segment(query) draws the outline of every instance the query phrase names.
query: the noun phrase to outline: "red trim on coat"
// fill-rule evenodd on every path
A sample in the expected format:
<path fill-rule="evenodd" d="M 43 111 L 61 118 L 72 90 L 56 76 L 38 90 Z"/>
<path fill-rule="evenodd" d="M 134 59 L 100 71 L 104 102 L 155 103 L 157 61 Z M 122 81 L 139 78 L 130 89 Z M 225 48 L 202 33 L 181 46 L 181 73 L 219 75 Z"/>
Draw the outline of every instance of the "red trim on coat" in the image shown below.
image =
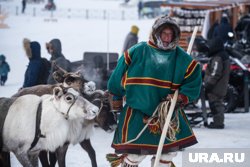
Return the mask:
<path fill-rule="evenodd" d="M 128 126 L 130 118 L 132 114 L 132 108 L 128 107 L 128 108 L 126 112 L 124 123 L 122 129 L 122 141 L 124 144 L 127 140 L 128 130 Z"/>
<path fill-rule="evenodd" d="M 124 54 L 125 62 L 128 66 L 129 65 L 131 64 L 131 59 L 127 50 L 126 52 L 125 50 Z"/>
<path fill-rule="evenodd" d="M 191 74 L 194 70 L 198 63 L 197 61 L 193 60 L 188 67 L 185 75 L 184 78 L 186 78 L 191 75 Z"/>
<path fill-rule="evenodd" d="M 131 78 L 133 77 L 129 78 L 127 78 L 126 83 L 126 85 L 138 84 L 145 85 L 149 85 L 165 88 L 177 89 L 180 87 L 180 84 L 174 84 L 169 81 L 166 81 L 153 78 L 145 77 L 140 77 L 142 78 L 136 77 Z"/>
<path fill-rule="evenodd" d="M 157 152 L 158 146 L 159 145 L 155 145 L 137 144 L 128 144 L 124 145 L 120 144 L 116 144 L 112 143 L 112 147 L 117 150 L 119 151 L 126 150 L 149 150 L 150 152 L 154 151 Z M 163 151 L 167 152 L 173 148 L 177 148 L 175 147 L 182 148 L 187 145 L 193 144 L 197 143 L 196 137 L 193 135 L 184 139 L 180 139 L 180 140 L 173 143 L 165 144 L 163 146 Z"/>
<path fill-rule="evenodd" d="M 155 43 L 149 40 L 148 42 L 148 46 L 149 45 L 157 49 L 160 49 L 156 46 L 158 45 L 153 44 Z"/>
<path fill-rule="evenodd" d="M 125 87 L 125 86 L 127 78 L 127 72 L 125 72 L 122 78 L 121 85 L 124 89 Z"/>

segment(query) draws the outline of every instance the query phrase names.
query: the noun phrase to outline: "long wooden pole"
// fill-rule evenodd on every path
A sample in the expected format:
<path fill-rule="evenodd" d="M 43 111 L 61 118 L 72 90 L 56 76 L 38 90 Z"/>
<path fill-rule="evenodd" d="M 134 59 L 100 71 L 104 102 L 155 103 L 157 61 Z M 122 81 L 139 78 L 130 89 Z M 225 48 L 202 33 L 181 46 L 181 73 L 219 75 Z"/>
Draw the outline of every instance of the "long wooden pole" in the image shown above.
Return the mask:
<path fill-rule="evenodd" d="M 166 137 L 167 131 L 169 126 L 170 120 L 173 114 L 173 113 L 176 103 L 178 95 L 178 89 L 177 89 L 174 94 L 174 96 L 172 100 L 171 98 L 171 103 L 168 114 L 166 118 L 166 119 L 162 132 L 160 140 L 158 147 L 156 156 L 155 160 L 154 167 L 158 167 L 160 158 L 161 156 L 162 151 L 164 142 Z M 192 48 L 195 38 L 196 35 L 198 30 L 198 29 L 197 25 L 194 29 L 193 33 L 192 34 L 191 40 L 190 40 L 187 52 L 189 55 L 191 52 Z"/>

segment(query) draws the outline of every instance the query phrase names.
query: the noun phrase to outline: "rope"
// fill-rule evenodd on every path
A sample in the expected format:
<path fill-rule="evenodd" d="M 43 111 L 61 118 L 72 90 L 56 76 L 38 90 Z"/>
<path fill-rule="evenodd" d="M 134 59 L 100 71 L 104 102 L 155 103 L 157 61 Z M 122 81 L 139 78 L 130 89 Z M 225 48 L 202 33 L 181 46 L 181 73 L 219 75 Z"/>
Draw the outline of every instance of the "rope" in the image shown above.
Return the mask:
<path fill-rule="evenodd" d="M 173 118 L 171 119 L 167 133 L 166 137 L 169 141 L 174 142 L 172 141 L 176 141 L 176 134 L 179 130 L 180 125 L 179 120 L 179 113 L 178 111 L 173 114 L 175 114 Z M 162 102 L 159 106 L 158 115 L 158 117 L 160 121 L 160 125 L 161 129 L 163 129 L 167 115 L 168 115 L 170 106 L 170 101 L 164 101 L 166 102 Z"/>
<path fill-rule="evenodd" d="M 131 143 L 135 141 L 139 138 L 149 125 L 153 125 L 159 123 L 160 123 L 161 130 L 162 130 L 165 123 L 165 120 L 167 116 L 170 106 L 171 102 L 169 101 L 163 101 L 165 102 L 161 102 L 157 107 L 150 118 L 147 121 L 147 122 L 143 128 L 135 138 L 128 141 L 124 143 L 121 143 L 121 145 L 125 145 Z M 176 112 L 175 116 L 174 117 L 170 122 L 168 132 L 166 136 L 166 138 L 170 141 L 175 141 L 176 139 L 175 134 L 176 136 L 176 133 L 179 129 L 179 118 L 178 113 L 180 112 Z M 157 117 L 158 117 L 157 121 L 151 124 L 151 121 Z M 167 111 L 166 114 L 164 111 Z M 158 112 L 158 116 L 157 114 Z M 166 110 L 165 109 L 166 107 Z"/>

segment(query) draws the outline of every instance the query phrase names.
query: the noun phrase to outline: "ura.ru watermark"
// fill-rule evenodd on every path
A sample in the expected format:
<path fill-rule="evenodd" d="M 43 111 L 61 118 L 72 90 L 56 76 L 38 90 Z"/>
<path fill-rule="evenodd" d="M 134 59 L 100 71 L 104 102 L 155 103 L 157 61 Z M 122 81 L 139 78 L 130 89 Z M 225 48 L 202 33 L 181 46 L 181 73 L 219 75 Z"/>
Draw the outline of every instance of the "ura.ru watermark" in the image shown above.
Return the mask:
<path fill-rule="evenodd" d="M 239 148 L 241 149 L 233 148 L 232 149 L 226 148 L 221 149 L 217 148 L 203 149 L 198 148 L 196 149 L 189 149 L 185 150 L 182 154 L 182 161 L 183 159 L 182 166 L 185 167 L 225 167 L 223 166 L 228 167 L 228 166 L 233 167 L 250 167 L 250 149 L 246 148 Z"/>
<path fill-rule="evenodd" d="M 245 153 L 225 153 L 221 156 L 217 153 L 210 153 L 212 154 L 206 153 L 189 153 L 189 162 L 194 163 L 215 163 L 213 162 L 220 163 L 240 163 L 244 162 L 245 158 Z"/>

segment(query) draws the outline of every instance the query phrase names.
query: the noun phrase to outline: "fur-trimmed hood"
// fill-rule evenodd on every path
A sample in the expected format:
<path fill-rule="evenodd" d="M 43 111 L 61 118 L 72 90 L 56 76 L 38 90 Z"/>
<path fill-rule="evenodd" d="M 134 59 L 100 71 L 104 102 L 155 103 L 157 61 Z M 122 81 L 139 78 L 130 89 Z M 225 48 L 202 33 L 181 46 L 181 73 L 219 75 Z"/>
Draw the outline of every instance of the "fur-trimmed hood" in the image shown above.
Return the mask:
<path fill-rule="evenodd" d="M 175 49 L 178 44 L 180 37 L 181 33 L 180 28 L 176 21 L 172 18 L 168 16 L 162 16 L 157 19 L 156 20 L 153 25 L 152 28 L 149 41 L 150 40 L 153 43 L 159 48 L 163 50 L 168 50 Z M 174 34 L 172 42 L 166 47 L 164 47 L 160 38 L 160 34 L 163 29 L 165 28 L 168 27 L 172 29 Z"/>
<path fill-rule="evenodd" d="M 41 58 L 41 47 L 39 43 L 35 41 L 32 41 L 32 43 L 29 39 L 25 38 L 23 40 L 23 46 L 27 56 L 30 60 L 34 59 L 38 59 Z"/>

